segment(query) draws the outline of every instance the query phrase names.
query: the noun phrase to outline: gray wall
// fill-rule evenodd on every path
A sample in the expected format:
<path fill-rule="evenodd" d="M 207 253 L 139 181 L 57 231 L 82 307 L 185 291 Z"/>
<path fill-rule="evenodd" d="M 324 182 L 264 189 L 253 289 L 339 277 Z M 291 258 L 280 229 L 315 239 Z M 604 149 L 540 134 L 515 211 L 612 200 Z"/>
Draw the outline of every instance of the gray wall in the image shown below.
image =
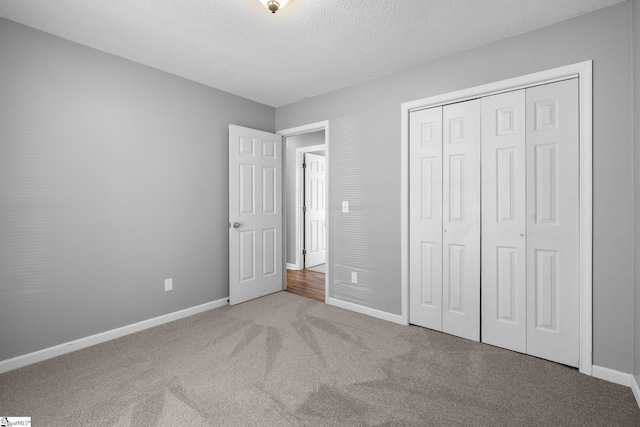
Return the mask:
<path fill-rule="evenodd" d="M 285 188 L 286 222 L 287 242 L 286 263 L 295 264 L 295 175 L 296 149 L 309 146 L 325 144 L 325 131 L 317 131 L 293 136 L 286 138 L 285 142 L 286 146 L 285 159 Z"/>
<path fill-rule="evenodd" d="M 2 360 L 228 296 L 228 123 L 274 131 L 275 109 L 40 32 L 0 18 L 0 356 Z M 175 290 L 164 293 L 163 281 L 172 276 Z"/>
<path fill-rule="evenodd" d="M 330 238 L 332 296 L 394 314 L 400 314 L 400 103 L 591 59 L 594 60 L 594 337 L 594 364 L 625 372 L 633 372 L 633 279 L 632 188 L 632 155 L 631 2 L 625 2 L 615 6 L 519 36 L 507 39 L 357 85 L 276 109 L 276 129 L 283 129 L 323 120 L 330 120 L 331 180 L 332 184 Z M 341 214 L 340 200 L 352 200 L 352 213 Z M 349 284 L 349 271 L 361 271 L 358 286 Z"/>
<path fill-rule="evenodd" d="M 640 0 L 633 0 L 633 74 L 634 96 L 634 122 L 633 120 L 634 133 L 633 137 L 634 143 L 634 252 L 634 362 L 634 367 L 633 371 L 636 377 L 636 381 L 640 384 Z"/>

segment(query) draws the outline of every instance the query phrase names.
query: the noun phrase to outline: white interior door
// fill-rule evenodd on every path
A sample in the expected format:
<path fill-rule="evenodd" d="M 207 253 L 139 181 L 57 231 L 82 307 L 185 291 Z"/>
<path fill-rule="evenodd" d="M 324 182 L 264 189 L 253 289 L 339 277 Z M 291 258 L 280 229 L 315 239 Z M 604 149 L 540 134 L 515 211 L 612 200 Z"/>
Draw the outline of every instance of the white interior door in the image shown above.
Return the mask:
<path fill-rule="evenodd" d="M 447 333 L 476 341 L 480 339 L 480 144 L 480 99 L 443 106 L 443 186 L 443 272 L 442 276 L 443 292 L 442 331 Z"/>
<path fill-rule="evenodd" d="M 304 192 L 305 244 L 305 268 L 324 264 L 326 260 L 326 240 L 325 185 L 326 163 L 325 156 L 306 152 L 304 162 L 304 174 L 305 188 Z"/>
<path fill-rule="evenodd" d="M 410 323 L 442 331 L 442 152 L 442 107 L 410 112 L 410 296 Z"/>
<path fill-rule="evenodd" d="M 282 139 L 279 135 L 233 125 L 229 125 L 229 227 L 230 283 L 229 287 L 230 305 L 236 304 L 281 290 L 283 285 L 282 238 L 283 221 L 282 208 Z"/>
<path fill-rule="evenodd" d="M 482 98 L 482 264 L 481 282 L 482 286 L 482 342 L 525 353 L 527 316 L 526 303 L 526 233 L 525 132 L 525 89 Z"/>
<path fill-rule="evenodd" d="M 527 306 L 528 313 L 527 350 L 529 354 L 572 366 L 578 366 L 579 362 L 579 242 L 579 223 L 578 80 L 574 79 L 526 89 L 527 129 L 527 268 L 528 285 Z"/>

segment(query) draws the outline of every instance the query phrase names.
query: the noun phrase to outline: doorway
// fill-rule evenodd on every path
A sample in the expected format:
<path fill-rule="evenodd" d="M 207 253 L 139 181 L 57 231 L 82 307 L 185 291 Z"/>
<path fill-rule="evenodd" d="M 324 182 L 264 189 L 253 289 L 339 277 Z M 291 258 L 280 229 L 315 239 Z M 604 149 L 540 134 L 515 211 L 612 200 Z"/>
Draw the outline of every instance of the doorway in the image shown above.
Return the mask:
<path fill-rule="evenodd" d="M 329 163 L 328 122 L 320 122 L 277 132 L 284 137 L 284 226 L 285 234 L 283 254 L 286 276 L 284 289 L 295 294 L 322 302 L 326 301 L 329 290 L 330 250 L 328 245 L 330 232 L 330 213 L 328 208 L 329 192 Z"/>

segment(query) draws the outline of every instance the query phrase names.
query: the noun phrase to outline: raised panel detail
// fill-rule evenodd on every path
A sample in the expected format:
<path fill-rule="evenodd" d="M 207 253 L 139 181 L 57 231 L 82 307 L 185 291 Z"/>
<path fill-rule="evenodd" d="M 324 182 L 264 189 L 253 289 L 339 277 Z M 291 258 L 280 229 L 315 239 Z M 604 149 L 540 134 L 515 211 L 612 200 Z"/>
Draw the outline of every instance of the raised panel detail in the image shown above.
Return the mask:
<path fill-rule="evenodd" d="M 449 304 L 448 311 L 463 313 L 464 311 L 463 303 L 464 299 L 465 275 L 465 265 L 466 247 L 462 245 L 449 245 L 449 266 L 448 270 L 449 274 Z"/>
<path fill-rule="evenodd" d="M 262 141 L 263 149 L 263 158 L 272 159 L 276 160 L 276 144 L 275 142 L 267 141 Z"/>
<path fill-rule="evenodd" d="M 242 282 L 253 280 L 255 277 L 255 234 L 253 230 L 249 231 L 239 231 L 240 236 L 239 237 L 240 241 L 239 248 L 240 259 L 239 266 L 239 281 Z"/>
<path fill-rule="evenodd" d="M 276 169 L 273 167 L 263 166 L 263 184 L 262 201 L 263 213 L 268 214 L 276 214 L 276 197 L 277 193 L 276 184 Z"/>
<path fill-rule="evenodd" d="M 450 125 L 450 136 L 449 143 L 461 143 L 465 141 L 465 117 L 451 119 L 449 123 Z"/>
<path fill-rule="evenodd" d="M 436 181 L 434 176 L 434 172 L 437 166 L 433 163 L 436 161 L 436 157 L 429 157 L 427 158 L 423 158 L 421 164 L 421 220 L 433 220 L 434 197 L 437 193 L 434 187 Z"/>
<path fill-rule="evenodd" d="M 466 168 L 465 161 L 465 154 L 460 155 L 454 155 L 449 157 L 450 166 L 449 169 L 450 176 L 449 177 L 449 193 L 450 195 L 449 200 L 450 206 L 449 208 L 450 222 L 464 222 L 465 204 L 466 197 L 465 190 L 465 172 Z"/>
<path fill-rule="evenodd" d="M 325 236 L 326 230 L 326 220 L 322 220 L 321 222 L 320 220 L 320 229 L 318 238 L 319 240 L 319 247 L 321 252 L 325 251 L 326 249 L 326 240 Z"/>
<path fill-rule="evenodd" d="M 312 179 L 310 183 L 310 205 L 306 207 L 308 208 L 306 209 L 315 210 L 319 210 L 319 180 L 317 179 Z"/>
<path fill-rule="evenodd" d="M 276 245 L 276 229 L 272 228 L 267 229 L 263 229 L 262 234 L 262 240 L 263 244 L 262 257 L 263 277 L 271 276 L 276 274 L 276 254 L 277 250 Z"/>
<path fill-rule="evenodd" d="M 254 156 L 255 154 L 255 142 L 253 138 L 247 137 L 242 137 L 242 135 L 239 139 L 239 152 L 241 155 L 245 155 Z"/>
<path fill-rule="evenodd" d="M 546 145 L 537 145 L 535 149 L 535 201 L 536 223 L 541 224 L 557 224 L 557 208 L 558 204 L 557 197 L 557 188 L 558 184 L 557 179 L 557 144 L 548 144 Z"/>
<path fill-rule="evenodd" d="M 514 189 L 514 175 L 515 149 L 510 148 L 496 150 L 496 178 L 495 182 L 497 187 L 496 190 L 496 209 L 498 222 L 510 221 L 514 221 L 514 204 L 515 200 Z"/>
<path fill-rule="evenodd" d="M 433 290 L 434 282 L 433 284 L 434 269 L 437 266 L 434 266 L 434 249 L 437 245 L 433 242 L 421 242 L 421 304 L 432 306 L 434 305 L 433 296 Z"/>
<path fill-rule="evenodd" d="M 311 247 L 307 248 L 311 253 L 319 251 L 318 237 L 319 239 L 319 220 L 313 220 L 309 222 L 310 230 L 309 229 L 310 235 L 310 246 Z"/>
<path fill-rule="evenodd" d="M 514 323 L 517 318 L 515 299 L 516 295 L 516 275 L 515 268 L 516 248 L 506 247 L 497 247 L 497 255 L 496 259 L 497 263 L 496 269 L 497 275 L 497 320 Z"/>
<path fill-rule="evenodd" d="M 254 214 L 255 189 L 254 166 L 249 164 L 240 164 L 239 169 L 240 177 L 239 181 L 240 185 L 239 192 L 239 199 L 240 203 L 239 214 Z"/>
<path fill-rule="evenodd" d="M 557 333 L 559 328 L 558 321 L 558 297 L 559 293 L 558 284 L 558 274 L 559 270 L 558 259 L 558 252 L 546 250 L 535 250 L 535 309 L 536 317 L 535 322 L 536 328 Z"/>
<path fill-rule="evenodd" d="M 502 136 L 516 133 L 516 127 L 515 129 L 516 119 L 516 109 L 513 105 L 513 107 L 502 108 L 496 110 L 496 136 Z"/>
<path fill-rule="evenodd" d="M 539 131 L 558 128 L 558 99 L 554 100 L 544 101 L 535 103 L 535 130 Z"/>
<path fill-rule="evenodd" d="M 436 144 L 436 121 L 432 121 L 421 124 L 421 135 L 420 139 L 422 147 L 428 146 L 432 146 Z"/>

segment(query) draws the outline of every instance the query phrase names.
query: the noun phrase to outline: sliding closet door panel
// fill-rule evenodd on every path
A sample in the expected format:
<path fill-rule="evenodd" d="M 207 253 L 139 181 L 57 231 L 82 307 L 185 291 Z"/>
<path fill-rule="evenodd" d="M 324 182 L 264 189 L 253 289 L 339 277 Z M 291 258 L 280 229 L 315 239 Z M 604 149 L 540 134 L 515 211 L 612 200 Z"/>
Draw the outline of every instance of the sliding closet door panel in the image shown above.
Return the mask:
<path fill-rule="evenodd" d="M 525 89 L 482 98 L 482 276 L 482 342 L 525 353 L 526 347 L 526 218 L 525 105 Z"/>
<path fill-rule="evenodd" d="M 443 332 L 478 341 L 480 337 L 480 99 L 443 106 L 443 274 Z"/>
<path fill-rule="evenodd" d="M 430 109 L 411 112 L 410 117 L 410 323 L 442 331 L 442 106 Z"/>
<path fill-rule="evenodd" d="M 579 366 L 579 290 L 578 275 L 579 267 L 578 246 L 579 226 L 578 83 L 577 79 L 574 79 L 526 89 L 527 129 L 527 254 L 528 300 L 527 352 L 532 355 L 573 366 Z"/>

